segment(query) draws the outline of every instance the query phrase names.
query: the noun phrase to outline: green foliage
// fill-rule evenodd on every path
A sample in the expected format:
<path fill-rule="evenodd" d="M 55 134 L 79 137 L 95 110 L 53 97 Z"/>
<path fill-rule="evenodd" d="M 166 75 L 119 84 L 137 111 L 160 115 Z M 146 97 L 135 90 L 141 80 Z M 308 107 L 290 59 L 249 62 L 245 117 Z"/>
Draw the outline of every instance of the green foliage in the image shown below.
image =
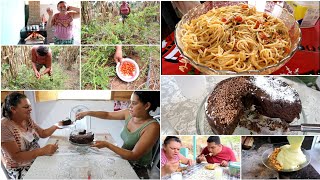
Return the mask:
<path fill-rule="evenodd" d="M 87 46 L 82 48 L 81 79 L 82 89 L 111 89 L 111 80 L 116 78 L 116 64 L 113 58 L 115 51 L 115 46 L 103 46 L 93 47 Z M 150 55 L 153 54 L 158 58 L 159 54 L 159 48 L 155 47 L 139 46 L 122 46 L 123 57 L 129 57 L 134 59 L 139 65 L 140 69 L 140 73 L 138 78 L 133 82 L 129 84 L 135 87 L 132 89 L 148 89 L 147 83 L 145 83 L 148 79 L 149 72 L 150 68 Z"/>
<path fill-rule="evenodd" d="M 7 64 L 2 63 L 1 66 L 1 74 L 2 78 L 5 74 L 9 73 L 10 66 L 11 65 Z"/>
<path fill-rule="evenodd" d="M 54 63 L 52 65 L 53 69 L 52 80 L 51 82 L 50 78 L 47 74 L 43 76 L 39 79 L 37 79 L 31 67 L 27 67 L 26 65 L 21 65 L 18 70 L 18 74 L 16 77 L 5 80 L 3 80 L 2 84 L 2 88 L 4 89 L 17 90 L 27 89 L 34 90 L 60 90 L 64 89 L 64 83 L 66 79 L 66 77 L 63 72 L 62 68 L 58 65 L 58 64 Z M 2 64 L 2 68 L 6 65 Z M 44 68 L 42 68 L 40 72 L 44 70 Z"/>
<path fill-rule="evenodd" d="M 110 77 L 116 75 L 115 64 L 111 58 L 109 58 L 113 53 L 114 55 L 115 47 L 109 46 L 100 47 L 102 46 L 99 47 L 83 47 L 82 52 L 83 50 L 83 59 L 85 59 L 85 62 L 82 62 L 81 75 L 81 79 L 83 88 L 87 86 L 93 86 L 89 89 L 109 89 L 110 87 L 109 88 Z M 106 65 L 112 63 L 110 64 L 114 63 L 114 65 L 112 66 L 108 66 Z"/>
<path fill-rule="evenodd" d="M 140 11 L 132 11 L 126 19 L 124 24 L 120 22 L 121 16 L 116 16 L 111 20 L 104 19 L 104 20 L 97 19 L 90 21 L 88 25 L 82 25 L 82 43 L 85 44 L 159 44 L 160 26 L 159 22 L 155 21 L 159 13 L 159 5 L 156 6 L 147 7 Z"/>

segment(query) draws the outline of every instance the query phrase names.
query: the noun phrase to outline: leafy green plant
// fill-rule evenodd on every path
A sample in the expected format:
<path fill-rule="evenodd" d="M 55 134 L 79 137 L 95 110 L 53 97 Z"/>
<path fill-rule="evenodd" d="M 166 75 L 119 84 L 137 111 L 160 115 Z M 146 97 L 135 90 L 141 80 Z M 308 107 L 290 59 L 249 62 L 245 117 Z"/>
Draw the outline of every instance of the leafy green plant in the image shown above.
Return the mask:
<path fill-rule="evenodd" d="M 115 76 L 116 72 L 115 71 L 115 66 L 108 66 L 108 64 L 113 63 L 113 61 L 109 61 L 109 56 L 114 53 L 115 49 L 115 48 L 110 46 L 106 46 L 104 47 L 83 47 L 83 59 L 85 59 L 86 60 L 82 62 L 81 72 L 82 70 L 81 75 L 82 86 L 84 87 L 89 86 L 93 86 L 89 89 L 110 89 L 109 84 L 110 78 L 111 76 Z"/>
<path fill-rule="evenodd" d="M 47 74 L 38 79 L 37 79 L 32 69 L 33 68 L 28 67 L 24 65 L 19 66 L 18 72 L 17 76 L 3 81 L 2 84 L 2 88 L 4 89 L 17 90 L 27 89 L 34 90 L 51 90 L 64 89 L 64 83 L 66 79 L 66 77 L 63 72 L 62 67 L 55 63 L 52 64 L 53 69 L 53 73 L 51 79 Z M 3 63 L 2 67 L 5 66 Z"/>
<path fill-rule="evenodd" d="M 119 15 L 115 16 L 110 20 L 98 18 L 92 20 L 86 25 L 82 25 L 82 43 L 85 44 L 159 44 L 160 26 L 159 22 L 157 22 L 157 17 L 159 13 L 159 9 L 160 5 L 151 6 L 147 7 L 140 11 L 132 11 L 132 12 L 125 21 L 125 23 L 120 22 L 121 16 Z"/>
<path fill-rule="evenodd" d="M 82 89 L 111 89 L 112 85 L 112 81 L 118 78 L 116 74 L 116 64 L 113 58 L 115 51 L 115 46 L 103 46 L 93 47 L 87 46 L 82 48 L 82 62 L 81 73 Z M 128 89 L 149 89 L 148 82 L 149 78 L 150 66 L 151 55 L 157 59 L 159 54 L 159 48 L 155 47 L 139 46 L 122 46 L 123 57 L 129 57 L 134 59 L 138 63 L 140 70 L 140 74 L 138 78 L 134 82 L 128 83 L 122 82 L 122 84 L 126 84 Z M 159 68 L 157 72 L 159 75 Z M 160 65 L 160 62 L 157 63 Z M 159 82 L 159 76 L 158 79 Z"/>

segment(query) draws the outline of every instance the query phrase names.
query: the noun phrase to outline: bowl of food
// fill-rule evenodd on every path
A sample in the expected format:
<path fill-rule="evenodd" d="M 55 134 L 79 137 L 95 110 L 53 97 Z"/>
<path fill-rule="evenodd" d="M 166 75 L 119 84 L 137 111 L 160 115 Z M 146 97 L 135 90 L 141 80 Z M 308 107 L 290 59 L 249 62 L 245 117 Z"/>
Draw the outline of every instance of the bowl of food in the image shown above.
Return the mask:
<path fill-rule="evenodd" d="M 300 170 L 305 167 L 309 165 L 311 160 L 310 155 L 305 149 L 301 148 L 302 153 L 305 155 L 305 162 L 295 166 L 294 168 L 290 168 L 286 169 L 281 167 L 277 161 L 276 157 L 280 150 L 280 148 L 270 148 L 265 151 L 262 156 L 262 163 L 268 168 L 276 171 L 283 172 L 292 172 Z M 296 156 L 292 156 L 290 157 L 286 157 L 289 158 L 297 158 Z"/>
<path fill-rule="evenodd" d="M 133 60 L 129 58 L 123 58 L 121 62 L 122 63 L 117 63 L 116 68 L 116 72 L 119 78 L 123 81 L 127 82 L 131 82 L 135 81 L 138 78 L 139 74 L 139 67 L 137 63 Z"/>
<path fill-rule="evenodd" d="M 213 170 L 217 168 L 218 166 L 218 164 L 212 164 L 208 163 L 210 164 L 205 165 L 205 168 L 209 170 Z"/>
<path fill-rule="evenodd" d="M 182 17 L 181 21 L 176 25 L 175 36 L 175 42 L 181 54 L 183 55 L 185 60 L 197 69 L 204 74 L 270 74 L 283 66 L 295 53 L 301 40 L 301 30 L 293 15 L 276 3 L 272 2 L 267 2 L 262 12 L 258 11 L 253 7 L 243 2 L 233 2 L 227 1 L 223 2 L 215 1 L 213 2 L 206 2 L 192 9 Z"/>

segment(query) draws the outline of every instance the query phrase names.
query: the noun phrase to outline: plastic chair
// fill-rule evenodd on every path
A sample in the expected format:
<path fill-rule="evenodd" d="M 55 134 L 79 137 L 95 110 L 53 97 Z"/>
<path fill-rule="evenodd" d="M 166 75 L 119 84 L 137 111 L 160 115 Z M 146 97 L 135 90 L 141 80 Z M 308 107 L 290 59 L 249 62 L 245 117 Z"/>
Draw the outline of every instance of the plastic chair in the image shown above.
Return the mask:
<path fill-rule="evenodd" d="M 180 154 L 184 155 L 182 156 L 188 157 L 188 150 L 190 149 L 186 148 L 182 147 L 184 148 L 180 148 Z"/>
<path fill-rule="evenodd" d="M 154 146 L 152 150 L 152 160 L 150 168 L 151 166 L 151 170 L 154 166 L 156 166 L 160 160 L 160 138 L 159 138 Z M 156 115 L 158 116 L 154 116 L 153 118 L 160 124 L 160 115 Z"/>
<path fill-rule="evenodd" d="M 188 158 L 188 150 L 190 149 L 186 148 L 182 147 L 184 148 L 180 148 L 180 155 L 181 153 L 184 157 Z M 187 167 L 187 165 L 180 163 L 180 167 Z"/>

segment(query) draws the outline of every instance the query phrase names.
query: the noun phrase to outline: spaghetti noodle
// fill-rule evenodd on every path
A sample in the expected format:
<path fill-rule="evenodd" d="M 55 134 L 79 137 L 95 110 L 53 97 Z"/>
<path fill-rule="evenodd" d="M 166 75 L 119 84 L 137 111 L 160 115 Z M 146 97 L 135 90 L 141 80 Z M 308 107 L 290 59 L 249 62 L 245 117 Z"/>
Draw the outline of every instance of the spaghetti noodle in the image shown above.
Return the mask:
<path fill-rule="evenodd" d="M 226 70 L 240 72 L 251 70 L 258 70 L 268 66 L 276 64 L 290 52 L 291 43 L 287 27 L 281 20 L 262 12 L 257 12 L 255 8 L 250 8 L 245 4 L 239 4 L 241 5 L 223 7 L 211 10 L 204 14 L 182 25 L 181 35 L 182 49 L 184 53 L 198 63 L 217 70 Z"/>

